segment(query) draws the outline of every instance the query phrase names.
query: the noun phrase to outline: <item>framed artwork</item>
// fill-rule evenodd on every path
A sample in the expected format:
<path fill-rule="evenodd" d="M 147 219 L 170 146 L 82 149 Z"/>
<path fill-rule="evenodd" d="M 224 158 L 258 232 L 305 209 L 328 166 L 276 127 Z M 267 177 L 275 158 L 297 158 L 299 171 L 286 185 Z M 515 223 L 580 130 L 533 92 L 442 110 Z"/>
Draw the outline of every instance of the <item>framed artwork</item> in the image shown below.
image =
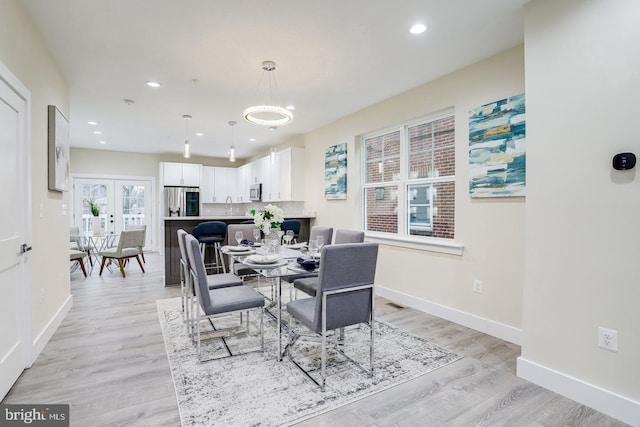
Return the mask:
<path fill-rule="evenodd" d="M 48 186 L 49 190 L 60 191 L 68 191 L 69 187 L 69 177 L 70 173 L 69 166 L 69 124 L 67 120 L 55 106 L 49 104 L 48 109 Z"/>
<path fill-rule="evenodd" d="M 330 147 L 326 150 L 325 157 L 325 198 L 335 200 L 347 198 L 347 143 L 342 143 Z"/>
<path fill-rule="evenodd" d="M 469 158 L 470 176 L 469 186 L 470 196 L 474 198 L 497 197 L 525 197 L 526 171 L 525 123 L 525 95 L 521 94 L 487 104 L 469 111 Z"/>

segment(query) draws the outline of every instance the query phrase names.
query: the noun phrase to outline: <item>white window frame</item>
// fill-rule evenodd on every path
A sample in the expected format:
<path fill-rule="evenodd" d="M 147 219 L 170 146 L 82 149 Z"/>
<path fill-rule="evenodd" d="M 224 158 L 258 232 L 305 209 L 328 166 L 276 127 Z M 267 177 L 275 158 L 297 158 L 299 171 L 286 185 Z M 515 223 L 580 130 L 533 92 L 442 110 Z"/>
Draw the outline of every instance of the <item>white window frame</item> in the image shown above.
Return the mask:
<path fill-rule="evenodd" d="M 363 135 L 360 139 L 361 151 L 361 202 L 363 217 L 361 218 L 367 240 L 383 244 L 456 255 L 462 255 L 465 246 L 452 239 L 413 235 L 409 235 L 409 204 L 407 197 L 410 185 L 433 184 L 441 182 L 455 182 L 455 175 L 425 177 L 412 179 L 408 175 L 409 153 L 408 129 L 415 126 L 455 115 L 454 108 L 449 108 L 403 124 L 383 129 Z M 396 131 L 400 133 L 400 175 L 398 180 L 366 183 L 367 165 L 365 140 L 391 133 Z M 398 189 L 397 209 L 398 213 L 398 233 L 375 232 L 367 230 L 367 216 L 366 193 L 369 188 L 394 187 Z M 432 214 L 433 214 L 433 192 L 430 196 Z M 435 190 L 432 186 L 430 191 Z"/>

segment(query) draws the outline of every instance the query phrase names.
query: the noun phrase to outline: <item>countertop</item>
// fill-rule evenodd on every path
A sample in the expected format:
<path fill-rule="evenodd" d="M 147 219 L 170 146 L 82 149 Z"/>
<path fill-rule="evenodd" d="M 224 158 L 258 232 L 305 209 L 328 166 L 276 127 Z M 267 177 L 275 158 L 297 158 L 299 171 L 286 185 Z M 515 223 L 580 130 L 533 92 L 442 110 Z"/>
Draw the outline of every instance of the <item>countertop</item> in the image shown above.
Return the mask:
<path fill-rule="evenodd" d="M 241 215 L 214 215 L 212 216 L 181 216 L 163 217 L 162 219 L 166 221 L 173 221 L 178 220 L 182 221 L 187 220 L 201 221 L 210 220 L 246 220 L 253 219 L 253 216 Z M 291 215 L 285 215 L 285 219 L 304 218 L 316 218 L 316 215 L 304 214 L 296 215 L 295 213 Z"/>

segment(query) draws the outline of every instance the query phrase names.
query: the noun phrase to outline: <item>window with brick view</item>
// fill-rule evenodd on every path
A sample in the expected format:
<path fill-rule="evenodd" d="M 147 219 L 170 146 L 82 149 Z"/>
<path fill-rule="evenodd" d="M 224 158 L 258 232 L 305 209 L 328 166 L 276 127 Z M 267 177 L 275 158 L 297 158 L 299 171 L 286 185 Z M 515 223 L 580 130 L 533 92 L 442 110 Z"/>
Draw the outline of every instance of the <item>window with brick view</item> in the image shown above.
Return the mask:
<path fill-rule="evenodd" d="M 364 150 L 365 174 L 363 187 L 365 220 L 365 230 L 370 232 L 395 234 L 399 236 L 420 236 L 454 239 L 455 197 L 455 127 L 453 111 L 449 111 L 445 114 L 386 132 L 365 136 L 363 140 Z"/>

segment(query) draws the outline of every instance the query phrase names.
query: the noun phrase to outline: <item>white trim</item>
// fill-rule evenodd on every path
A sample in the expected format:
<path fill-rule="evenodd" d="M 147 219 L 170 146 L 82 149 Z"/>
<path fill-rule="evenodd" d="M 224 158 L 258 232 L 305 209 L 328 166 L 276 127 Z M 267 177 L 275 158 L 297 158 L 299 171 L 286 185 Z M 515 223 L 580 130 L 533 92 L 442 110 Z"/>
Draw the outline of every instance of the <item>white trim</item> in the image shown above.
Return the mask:
<path fill-rule="evenodd" d="M 487 334 L 512 343 L 517 345 L 521 345 L 522 339 L 522 330 L 514 327 L 459 310 L 419 298 L 378 285 L 376 285 L 376 294 L 380 296 L 402 305 L 417 309 L 426 313 L 440 317 L 453 322 Z"/>
<path fill-rule="evenodd" d="M 640 403 L 615 393 L 531 361 L 521 356 L 517 360 L 517 376 L 554 392 L 562 395 L 584 405 L 636 427 L 640 426 Z"/>
<path fill-rule="evenodd" d="M 464 245 L 448 239 L 401 236 L 393 234 L 369 232 L 365 232 L 366 241 L 386 245 L 413 249 L 441 253 L 453 255 L 462 256 L 464 251 Z"/>
<path fill-rule="evenodd" d="M 69 295 L 65 301 L 43 329 L 33 341 L 31 350 L 32 358 L 30 361 L 29 366 L 30 367 L 44 348 L 69 312 L 73 304 L 73 296 Z"/>

